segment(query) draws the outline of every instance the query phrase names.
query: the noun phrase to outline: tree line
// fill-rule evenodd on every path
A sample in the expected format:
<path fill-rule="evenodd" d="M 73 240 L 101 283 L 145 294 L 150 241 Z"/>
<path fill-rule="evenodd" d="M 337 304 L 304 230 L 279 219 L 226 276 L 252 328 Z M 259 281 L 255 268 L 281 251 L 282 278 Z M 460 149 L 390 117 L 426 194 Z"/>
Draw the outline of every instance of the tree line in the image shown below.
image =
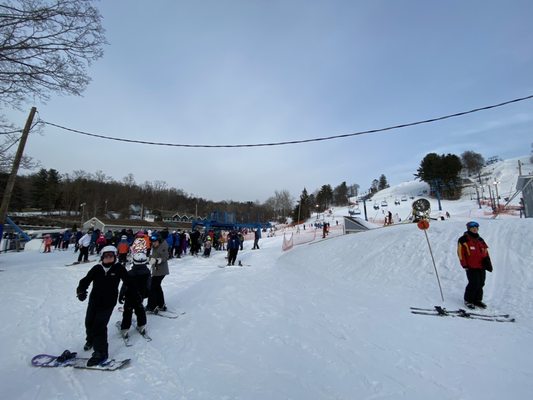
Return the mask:
<path fill-rule="evenodd" d="M 116 213 L 125 219 L 138 214 L 139 209 L 149 210 L 157 219 L 161 219 L 163 213 L 174 212 L 180 215 L 197 216 L 201 218 L 208 217 L 212 211 L 234 213 L 236 222 L 254 222 L 275 221 L 285 223 L 292 215 L 295 200 L 287 190 L 278 191 L 264 202 L 214 201 L 191 195 L 180 189 L 169 187 L 166 182 L 159 180 L 137 184 L 132 173 L 118 181 L 98 170 L 93 174 L 79 169 L 70 174 L 61 174 L 58 170 L 41 168 L 37 173 L 17 177 L 9 207 L 9 211 L 62 211 L 67 215 L 79 215 L 83 212 L 86 219 L 93 217 L 108 217 Z M 333 189 L 328 183 L 310 195 L 302 214 L 303 218 L 316 210 L 322 211 L 332 205 L 346 205 L 350 194 L 359 186 L 354 184 L 350 189 L 344 182 Z M 2 196 L 9 173 L 0 171 L 0 196 Z"/>

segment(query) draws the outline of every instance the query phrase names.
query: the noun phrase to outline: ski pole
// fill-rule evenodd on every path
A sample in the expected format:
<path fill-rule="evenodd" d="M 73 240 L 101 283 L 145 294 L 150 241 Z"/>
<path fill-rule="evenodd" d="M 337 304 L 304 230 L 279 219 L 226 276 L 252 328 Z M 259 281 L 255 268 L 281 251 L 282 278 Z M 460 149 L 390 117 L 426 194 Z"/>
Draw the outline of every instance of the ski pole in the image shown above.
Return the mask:
<path fill-rule="evenodd" d="M 444 302 L 443 292 L 442 289 L 438 273 L 432 250 L 427 233 L 425 229 L 423 230 L 426 238 L 430 253 L 432 260 L 433 265 L 435 270 L 437 280 L 440 291 L 442 301 Z"/>

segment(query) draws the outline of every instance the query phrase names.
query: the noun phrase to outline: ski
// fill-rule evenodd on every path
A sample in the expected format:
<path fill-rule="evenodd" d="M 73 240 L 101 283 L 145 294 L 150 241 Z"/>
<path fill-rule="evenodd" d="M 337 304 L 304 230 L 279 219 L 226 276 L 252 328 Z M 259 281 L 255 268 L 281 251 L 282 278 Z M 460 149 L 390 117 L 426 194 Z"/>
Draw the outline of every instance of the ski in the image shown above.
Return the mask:
<path fill-rule="evenodd" d="M 117 360 L 113 359 L 109 359 L 95 366 L 87 366 L 87 362 L 90 358 L 77 357 L 75 353 L 70 353 L 73 357 L 61 360 L 59 356 L 44 354 L 40 354 L 33 357 L 31 361 L 32 366 L 37 367 L 49 368 L 64 367 L 71 367 L 79 369 L 84 369 L 106 371 L 113 371 L 121 368 L 128 364 L 132 359 Z"/>
<path fill-rule="evenodd" d="M 174 319 L 178 318 L 181 315 L 187 314 L 184 312 L 179 313 L 170 310 L 166 310 L 164 311 L 157 308 L 153 311 L 146 311 L 147 314 L 153 315 L 165 318 Z"/>
<path fill-rule="evenodd" d="M 483 317 L 502 318 L 510 318 L 510 314 L 488 314 L 472 312 L 468 310 L 461 309 L 453 310 L 447 310 L 446 308 L 439 306 L 434 306 L 434 309 L 426 308 L 410 307 L 411 310 L 420 311 L 434 312 L 454 314 L 458 314 L 467 313 L 470 315 Z"/>
<path fill-rule="evenodd" d="M 243 264 L 239 259 L 238 264 L 238 266 L 245 267 L 243 266 L 251 267 L 251 265 L 249 264 Z"/>
<path fill-rule="evenodd" d="M 129 333 L 126 333 L 126 336 L 122 335 L 121 322 L 122 321 L 117 321 L 115 325 L 117 328 L 119 332 L 119 334 L 123 341 L 126 347 L 131 347 L 132 345 L 129 340 Z"/>
<path fill-rule="evenodd" d="M 64 265 L 67 266 L 71 266 L 90 263 L 94 263 L 97 261 L 95 260 L 89 260 L 85 262 L 76 261 L 72 263 Z"/>
<path fill-rule="evenodd" d="M 154 311 L 146 310 L 146 314 L 149 315 L 153 315 L 171 319 L 175 319 L 181 316 L 186 314 L 186 312 L 177 312 L 169 310 L 161 310 L 157 308 Z M 116 309 L 120 312 L 123 312 L 123 307 L 121 306 Z"/>
<path fill-rule="evenodd" d="M 431 311 L 423 311 L 411 310 L 412 314 L 432 316 L 445 317 L 457 317 L 469 319 L 475 319 L 487 321 L 504 322 L 515 322 L 515 318 L 493 317 L 487 316 L 489 317 L 474 315 L 470 314 L 463 310 L 463 312 L 453 313 L 446 312 L 446 313 L 439 312 L 435 310 Z"/>

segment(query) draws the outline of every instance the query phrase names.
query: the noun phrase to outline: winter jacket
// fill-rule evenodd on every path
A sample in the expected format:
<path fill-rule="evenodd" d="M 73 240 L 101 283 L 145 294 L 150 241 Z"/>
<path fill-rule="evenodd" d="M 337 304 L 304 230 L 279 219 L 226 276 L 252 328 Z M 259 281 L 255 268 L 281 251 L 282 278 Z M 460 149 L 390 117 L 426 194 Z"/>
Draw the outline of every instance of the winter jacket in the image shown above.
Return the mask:
<path fill-rule="evenodd" d="M 148 297 L 150 291 L 151 275 L 149 270 L 146 264 L 134 264 L 128 274 L 128 283 L 122 285 L 120 292 L 120 299 L 124 298 L 132 300 L 138 300 L 142 302 L 143 299 Z"/>
<path fill-rule="evenodd" d="M 82 247 L 89 247 L 91 243 L 91 235 L 88 233 L 87 233 L 79 239 L 78 244 Z"/>
<path fill-rule="evenodd" d="M 152 264 L 152 276 L 161 276 L 168 275 L 169 273 L 168 260 L 167 262 L 169 256 L 168 245 L 166 241 L 161 241 L 158 247 L 152 246 L 152 250 L 151 252 L 150 259 L 160 259 L 162 260 Z"/>
<path fill-rule="evenodd" d="M 128 240 L 121 240 L 118 245 L 117 248 L 118 253 L 121 254 L 127 254 L 129 251 L 129 245 L 127 241 Z"/>
<path fill-rule="evenodd" d="M 107 244 L 107 240 L 105 236 L 102 234 L 101 234 L 96 241 L 96 244 L 101 246 L 105 246 Z"/>
<path fill-rule="evenodd" d="M 169 248 L 172 248 L 174 245 L 174 236 L 171 234 L 169 234 L 166 239 L 165 239 Z"/>
<path fill-rule="evenodd" d="M 92 288 L 89 297 L 89 303 L 94 306 L 100 308 L 110 308 L 115 306 L 118 298 L 118 287 L 121 280 L 127 284 L 128 274 L 124 266 L 119 263 L 114 263 L 106 273 L 104 267 L 100 264 L 95 265 L 90 269 L 85 277 L 80 280 L 77 289 L 77 294 L 82 293 L 86 293 L 90 284 L 92 283 Z"/>
<path fill-rule="evenodd" d="M 239 249 L 240 247 L 240 241 L 237 235 L 235 234 L 231 234 L 229 237 L 227 244 L 227 246 L 228 250 L 235 249 Z"/>
<path fill-rule="evenodd" d="M 463 268 L 482 269 L 488 269 L 487 267 L 490 262 L 490 258 L 488 252 L 488 247 L 484 240 L 476 233 L 466 231 L 458 240 L 458 246 L 457 251 L 460 263 Z"/>

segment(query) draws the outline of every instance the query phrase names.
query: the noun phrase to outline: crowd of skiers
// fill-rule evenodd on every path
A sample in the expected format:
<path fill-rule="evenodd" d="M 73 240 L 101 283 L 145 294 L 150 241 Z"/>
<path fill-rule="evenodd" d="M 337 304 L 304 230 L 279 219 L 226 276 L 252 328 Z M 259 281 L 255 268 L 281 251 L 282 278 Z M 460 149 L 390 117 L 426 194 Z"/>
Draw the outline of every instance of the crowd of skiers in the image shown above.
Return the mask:
<path fill-rule="evenodd" d="M 203 244 L 205 257 L 209 255 L 214 243 L 228 251 L 227 265 L 234 265 L 245 235 L 236 231 L 231 231 L 227 236 L 219 234 L 216 238 L 214 230 L 203 233 L 194 229 L 188 236 L 182 233 L 164 231 L 151 233 L 140 231 L 133 235 L 124 230 L 117 235 L 110 235 L 105 244 L 94 241 L 96 251 L 100 253 L 100 262 L 92 267 L 80 281 L 75 293 L 80 301 L 86 301 L 88 288 L 92 284 L 85 320 L 86 338 L 84 350 L 94 350 L 86 365 L 90 366 L 99 365 L 108 359 L 107 325 L 118 300 L 123 306 L 123 317 L 120 327 L 122 336 L 127 338 L 132 322 L 132 316 L 134 312 L 137 320 L 136 328 L 143 336 L 146 332 L 147 312 L 156 313 L 167 310 L 164 294 L 161 284 L 165 276 L 169 274 L 168 259 L 174 257 L 181 257 L 186 251 L 187 246 L 181 247 L 185 241 L 190 247 L 190 254 L 198 255 Z M 466 224 L 467 230 L 458 240 L 457 251 L 460 263 L 466 272 L 468 283 L 464 295 L 465 306 L 469 308 L 486 308 L 483 298 L 483 289 L 487 271 L 492 272 L 492 265 L 487 244 L 479 235 L 479 224 L 473 220 Z M 80 256 L 88 251 L 94 232 L 88 232 L 79 239 Z M 254 249 L 259 249 L 258 243 L 261 233 L 259 229 L 254 234 Z M 132 264 L 128 272 L 125 266 L 130 256 Z M 89 237 L 87 244 L 83 241 L 84 237 Z M 145 298 L 149 298 L 145 308 L 144 303 Z M 119 293 L 119 285 L 122 280 L 122 286 Z M 220 240 L 221 235 L 225 240 Z"/>
<path fill-rule="evenodd" d="M 227 250 L 227 265 L 235 265 L 238 251 L 243 248 L 244 232 L 233 231 L 228 233 L 211 231 L 203 233 L 196 229 L 189 233 L 164 230 L 160 232 L 139 231 L 135 234 L 130 230 L 113 233 L 109 231 L 104 234 L 94 229 L 80 236 L 76 243 L 79 254 L 78 261 L 88 261 L 88 254 L 95 252 L 100 255 L 99 262 L 90 269 L 85 277 L 80 280 L 75 292 L 80 302 L 89 299 L 85 320 L 86 341 L 84 351 L 94 350 L 86 365 L 93 366 L 101 364 L 108 359 L 107 325 L 118 300 L 123 306 L 123 316 L 120 327 L 122 336 L 127 339 L 134 312 L 137 320 L 136 328 L 142 335 L 146 333 L 147 313 L 156 313 L 167 310 L 162 284 L 164 277 L 169 274 L 168 259 L 186 254 L 188 248 L 191 255 L 198 256 L 203 245 L 203 256 L 209 257 L 212 247 L 221 250 Z M 258 244 L 261 233 L 259 227 L 254 234 L 254 249 L 260 249 Z M 127 271 L 128 260 L 131 260 L 131 267 Z M 87 292 L 92 283 L 92 288 L 88 297 Z M 146 306 L 143 305 L 146 298 L 148 299 Z M 119 292 L 119 285 L 122 280 L 122 286 Z"/>
<path fill-rule="evenodd" d="M 90 229 L 85 234 L 80 231 L 73 231 L 67 230 L 55 236 L 47 233 L 43 238 L 44 253 L 51 252 L 53 247 L 57 250 L 68 250 L 70 244 L 74 244 L 74 252 L 81 251 L 77 262 L 87 262 L 89 255 L 95 254 L 100 255 L 102 248 L 110 244 L 117 248 L 122 262 L 124 262 L 127 252 L 125 245 L 131 246 L 136 236 L 131 229 L 112 232 L 111 230 L 103 232 L 98 229 Z M 227 243 L 231 234 L 236 234 L 240 242 L 239 248 L 242 250 L 245 236 L 248 231 L 234 231 L 228 232 L 217 230 L 211 230 L 202 233 L 198 230 L 186 231 L 172 231 L 164 230 L 159 233 L 167 243 L 169 251 L 169 258 L 179 258 L 189 251 L 191 255 L 200 255 L 203 246 L 203 256 L 209 257 L 212 247 L 216 250 L 227 250 Z M 257 243 L 261 236 L 261 230 L 257 228 L 254 232 L 254 249 L 259 248 Z M 147 245 L 150 250 L 150 243 L 148 231 L 143 231 L 147 236 Z"/>

